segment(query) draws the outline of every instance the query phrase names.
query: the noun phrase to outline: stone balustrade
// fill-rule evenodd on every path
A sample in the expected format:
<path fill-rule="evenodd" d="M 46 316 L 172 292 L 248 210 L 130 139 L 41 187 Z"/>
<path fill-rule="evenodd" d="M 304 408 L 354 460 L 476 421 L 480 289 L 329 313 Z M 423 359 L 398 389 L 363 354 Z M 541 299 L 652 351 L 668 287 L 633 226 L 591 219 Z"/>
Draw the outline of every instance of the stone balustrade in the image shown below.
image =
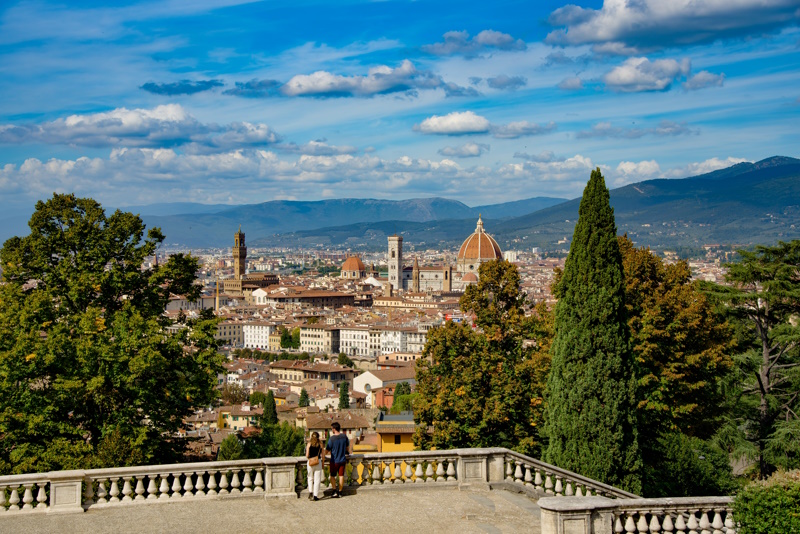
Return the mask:
<path fill-rule="evenodd" d="M 691 534 L 736 534 L 736 526 L 731 509 L 732 497 L 705 497 L 638 499 L 610 499 L 603 497 L 565 497 L 561 498 L 541 498 L 538 502 L 542 512 L 542 534 L 580 533 L 585 534 L 648 533 Z"/>

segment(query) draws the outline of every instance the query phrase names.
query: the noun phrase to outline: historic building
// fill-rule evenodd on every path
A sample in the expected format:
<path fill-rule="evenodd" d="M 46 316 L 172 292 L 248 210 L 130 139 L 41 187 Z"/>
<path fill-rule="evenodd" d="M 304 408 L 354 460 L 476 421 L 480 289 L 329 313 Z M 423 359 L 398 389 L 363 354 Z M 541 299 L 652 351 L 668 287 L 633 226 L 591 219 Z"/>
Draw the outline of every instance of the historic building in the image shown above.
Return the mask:
<path fill-rule="evenodd" d="M 234 245 L 232 249 L 234 268 L 233 278 L 222 280 L 220 281 L 222 290 L 225 294 L 233 296 L 245 296 L 250 294 L 255 290 L 259 288 L 265 288 L 279 283 L 279 279 L 277 275 L 269 273 L 255 273 L 247 274 L 246 266 L 247 250 L 245 239 L 245 235 L 241 230 L 241 225 L 238 230 L 234 235 Z"/>
<path fill-rule="evenodd" d="M 367 277 L 366 268 L 361 259 L 356 256 L 352 256 L 347 259 L 342 266 L 340 276 L 341 278 L 348 279 L 359 280 Z"/>

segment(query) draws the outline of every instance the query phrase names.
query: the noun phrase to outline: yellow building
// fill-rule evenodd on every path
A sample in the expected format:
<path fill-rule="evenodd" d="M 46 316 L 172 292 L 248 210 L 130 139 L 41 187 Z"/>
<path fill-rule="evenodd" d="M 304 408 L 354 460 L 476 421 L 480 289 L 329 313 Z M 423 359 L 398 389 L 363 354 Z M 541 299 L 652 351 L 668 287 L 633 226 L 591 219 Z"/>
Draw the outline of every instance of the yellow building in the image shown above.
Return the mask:
<path fill-rule="evenodd" d="M 404 412 L 394 415 L 381 412 L 375 425 L 378 436 L 378 452 L 410 452 L 414 450 L 413 435 L 416 428 L 412 412 Z"/>

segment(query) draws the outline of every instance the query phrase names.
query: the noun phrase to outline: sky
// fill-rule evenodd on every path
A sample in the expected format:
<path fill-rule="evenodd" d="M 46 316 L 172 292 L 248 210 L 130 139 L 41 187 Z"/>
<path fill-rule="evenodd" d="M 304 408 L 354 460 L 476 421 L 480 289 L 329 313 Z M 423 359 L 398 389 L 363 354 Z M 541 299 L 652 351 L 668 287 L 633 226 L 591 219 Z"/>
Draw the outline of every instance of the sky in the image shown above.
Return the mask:
<path fill-rule="evenodd" d="M 578 0 L 577 5 L 553 1 L 412 1 L 221 0 L 7 1 L 0 3 L 0 197 L 6 216 L 31 212 L 36 200 L 49 198 L 55 192 L 91 196 L 108 207 L 173 202 L 241 204 L 283 199 L 373 198 L 396 199 L 443 196 L 474 206 L 541 196 L 579 197 L 592 169 L 600 167 L 610 188 L 653 178 L 681 178 L 775 155 L 800 157 L 800 0 Z"/>

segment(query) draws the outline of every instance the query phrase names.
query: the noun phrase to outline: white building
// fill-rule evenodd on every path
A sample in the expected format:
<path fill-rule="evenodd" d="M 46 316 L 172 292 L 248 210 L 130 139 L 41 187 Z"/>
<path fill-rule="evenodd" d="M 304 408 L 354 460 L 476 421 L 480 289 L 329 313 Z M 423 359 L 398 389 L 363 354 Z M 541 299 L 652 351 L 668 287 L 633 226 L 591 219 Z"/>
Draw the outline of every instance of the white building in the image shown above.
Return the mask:
<path fill-rule="evenodd" d="M 242 328 L 245 348 L 255 348 L 265 350 L 269 349 L 269 335 L 276 331 L 277 326 L 273 323 L 258 321 L 243 324 Z"/>
<path fill-rule="evenodd" d="M 340 346 L 340 351 L 350 356 L 370 356 L 369 339 L 369 327 L 348 326 L 350 327 L 341 327 L 339 336 Z"/>

